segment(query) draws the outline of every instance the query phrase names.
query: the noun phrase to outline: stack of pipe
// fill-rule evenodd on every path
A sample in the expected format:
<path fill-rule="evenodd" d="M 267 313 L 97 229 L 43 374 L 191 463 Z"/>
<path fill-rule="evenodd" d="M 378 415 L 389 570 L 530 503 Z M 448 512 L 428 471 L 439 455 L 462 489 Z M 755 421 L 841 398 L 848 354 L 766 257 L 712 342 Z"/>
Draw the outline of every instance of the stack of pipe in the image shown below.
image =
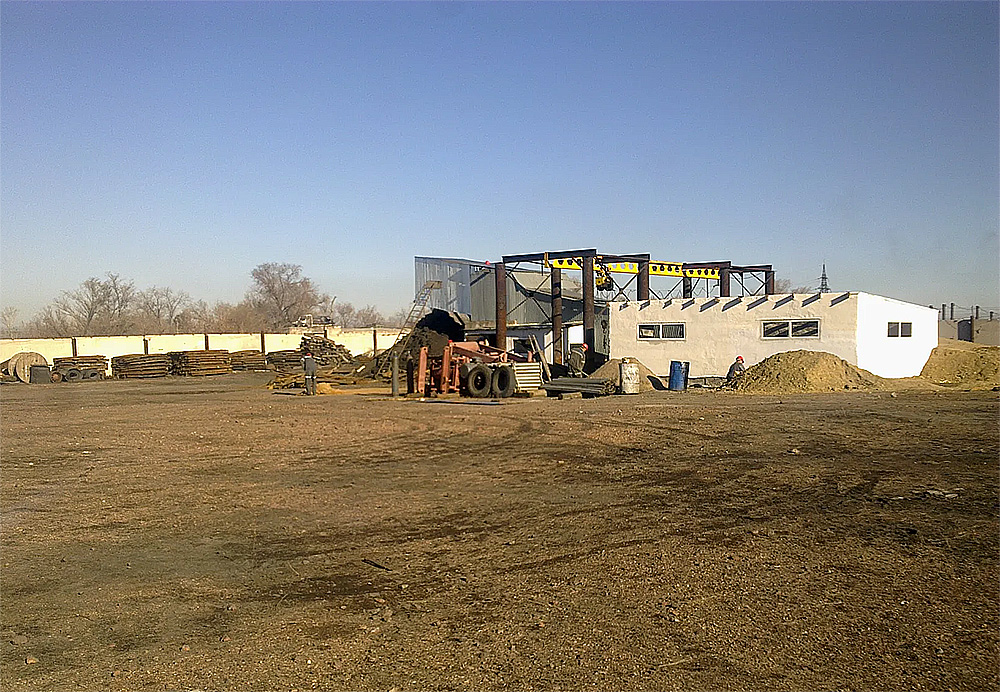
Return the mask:
<path fill-rule="evenodd" d="M 613 380 L 602 378 L 580 378 L 565 377 L 554 379 L 542 386 L 549 394 L 571 393 L 576 392 L 592 396 L 600 396 L 613 394 L 616 388 Z"/>
<path fill-rule="evenodd" d="M 131 354 L 113 357 L 111 361 L 112 373 L 115 378 L 155 378 L 168 376 L 170 369 L 170 359 L 167 354 L 161 353 L 159 354 Z"/>
<path fill-rule="evenodd" d="M 184 376 L 202 376 L 232 373 L 230 354 L 227 350 L 196 350 L 190 351 L 171 352 L 169 355 L 172 362 L 172 370 L 173 374 Z"/>
<path fill-rule="evenodd" d="M 230 353 L 232 370 L 236 371 L 239 370 L 267 370 L 267 364 L 264 354 L 258 350 L 242 350 Z"/>

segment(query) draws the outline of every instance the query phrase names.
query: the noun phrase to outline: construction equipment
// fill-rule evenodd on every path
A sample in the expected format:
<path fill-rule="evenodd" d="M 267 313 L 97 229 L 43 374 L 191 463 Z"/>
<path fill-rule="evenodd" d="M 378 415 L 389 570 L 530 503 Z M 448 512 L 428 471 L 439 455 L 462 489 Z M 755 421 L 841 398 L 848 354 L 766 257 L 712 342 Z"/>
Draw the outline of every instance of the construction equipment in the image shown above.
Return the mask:
<path fill-rule="evenodd" d="M 649 275 L 677 277 L 719 279 L 719 269 L 712 267 L 685 267 L 683 263 L 663 262 L 650 261 L 649 266 Z M 635 262 L 614 262 L 604 263 L 598 255 L 595 259 L 595 272 L 599 277 L 606 276 L 606 272 L 616 273 L 639 274 L 639 264 Z M 554 268 L 576 270 L 582 270 L 582 263 L 577 257 L 568 259 L 551 259 L 547 260 L 550 267 Z M 600 271 L 596 267 L 601 267 Z"/>
<path fill-rule="evenodd" d="M 411 308 L 392 346 L 384 351 L 375 370 L 373 377 L 382 376 L 388 368 L 391 361 L 390 353 L 399 345 L 399 352 L 405 351 L 412 334 L 414 326 L 423 313 L 430 298 L 431 292 L 442 287 L 442 282 L 438 280 L 427 280 L 416 296 Z"/>
<path fill-rule="evenodd" d="M 456 393 L 476 398 L 505 398 L 513 395 L 518 388 L 515 364 L 530 362 L 527 357 L 499 349 L 480 342 L 449 342 L 444 348 L 441 356 L 429 357 L 427 347 L 422 347 L 416 363 L 409 362 L 407 372 L 407 394 L 418 393 L 422 395 Z M 533 374 L 524 369 L 524 379 L 541 380 L 537 362 Z"/>

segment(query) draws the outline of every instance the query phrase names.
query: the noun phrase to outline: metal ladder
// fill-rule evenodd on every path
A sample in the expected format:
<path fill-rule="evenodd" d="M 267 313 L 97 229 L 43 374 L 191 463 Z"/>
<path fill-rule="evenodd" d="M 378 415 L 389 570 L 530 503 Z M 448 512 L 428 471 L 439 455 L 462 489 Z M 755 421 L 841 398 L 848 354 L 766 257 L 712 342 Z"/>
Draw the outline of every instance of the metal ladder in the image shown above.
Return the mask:
<path fill-rule="evenodd" d="M 391 353 L 397 344 L 401 344 L 399 351 L 404 351 L 409 342 L 412 335 L 413 328 L 423 313 L 430 298 L 431 292 L 442 287 L 442 282 L 438 280 L 427 280 L 414 298 L 413 304 L 392 346 L 384 351 L 384 355 L 375 372 L 376 378 L 382 375 L 391 361 Z"/>

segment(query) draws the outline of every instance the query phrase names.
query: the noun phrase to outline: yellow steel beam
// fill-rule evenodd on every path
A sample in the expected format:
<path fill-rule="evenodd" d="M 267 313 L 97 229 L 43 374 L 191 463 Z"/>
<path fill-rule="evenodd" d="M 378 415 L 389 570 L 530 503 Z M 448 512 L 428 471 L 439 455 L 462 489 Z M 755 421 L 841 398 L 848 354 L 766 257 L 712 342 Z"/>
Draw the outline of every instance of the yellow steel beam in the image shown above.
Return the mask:
<path fill-rule="evenodd" d="M 719 270 L 715 268 L 692 268 L 684 269 L 682 263 L 662 262 L 649 261 L 649 275 L 696 278 L 719 279 Z M 599 265 L 614 273 L 638 274 L 640 264 L 633 262 L 619 262 L 617 263 L 603 263 Z M 547 261 L 550 267 L 562 269 L 581 270 L 583 265 L 576 259 L 552 259 Z"/>

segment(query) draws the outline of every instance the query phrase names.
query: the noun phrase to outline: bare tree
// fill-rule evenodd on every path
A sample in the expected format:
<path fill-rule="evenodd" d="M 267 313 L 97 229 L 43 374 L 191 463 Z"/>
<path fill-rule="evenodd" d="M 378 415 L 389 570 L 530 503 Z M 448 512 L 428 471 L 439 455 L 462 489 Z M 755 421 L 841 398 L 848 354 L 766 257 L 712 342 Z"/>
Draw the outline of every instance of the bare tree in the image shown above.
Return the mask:
<path fill-rule="evenodd" d="M 384 322 L 383 318 L 377 309 L 372 305 L 368 305 L 360 309 L 355 313 L 354 320 L 355 326 L 360 327 L 374 327 Z"/>
<path fill-rule="evenodd" d="M 301 266 L 284 263 L 267 263 L 257 266 L 251 273 L 255 284 L 248 293 L 248 299 L 267 319 L 269 328 L 282 329 L 292 324 L 302 315 L 310 313 L 326 299 L 317 289 L 311 280 L 301 275 Z"/>
<path fill-rule="evenodd" d="M 267 316 L 261 312 L 251 300 L 245 300 L 235 305 L 222 302 L 216 304 L 211 310 L 210 330 L 222 333 L 248 333 L 266 331 L 269 324 Z"/>
<path fill-rule="evenodd" d="M 776 294 L 801 293 L 810 293 L 815 292 L 815 289 L 811 287 L 801 286 L 793 287 L 790 279 L 781 278 L 774 281 L 774 289 Z"/>
<path fill-rule="evenodd" d="M 0 324 L 5 338 L 16 338 L 19 331 L 18 326 L 18 309 L 12 306 L 5 306 L 0 312 Z"/>
<path fill-rule="evenodd" d="M 107 273 L 107 279 L 103 282 L 106 295 L 104 314 L 104 323 L 101 330 L 108 334 L 128 334 L 134 321 L 134 311 L 137 293 L 133 282 L 122 280 L 117 274 Z"/>
<path fill-rule="evenodd" d="M 169 288 L 154 287 L 138 292 L 136 301 L 138 315 L 145 331 L 176 332 L 178 327 L 177 317 L 192 303 L 188 294 L 182 291 L 175 291 Z"/>
<path fill-rule="evenodd" d="M 353 326 L 355 317 L 355 309 L 351 303 L 344 302 L 335 304 L 333 311 L 333 316 L 338 326 L 342 328 L 348 328 Z"/>

